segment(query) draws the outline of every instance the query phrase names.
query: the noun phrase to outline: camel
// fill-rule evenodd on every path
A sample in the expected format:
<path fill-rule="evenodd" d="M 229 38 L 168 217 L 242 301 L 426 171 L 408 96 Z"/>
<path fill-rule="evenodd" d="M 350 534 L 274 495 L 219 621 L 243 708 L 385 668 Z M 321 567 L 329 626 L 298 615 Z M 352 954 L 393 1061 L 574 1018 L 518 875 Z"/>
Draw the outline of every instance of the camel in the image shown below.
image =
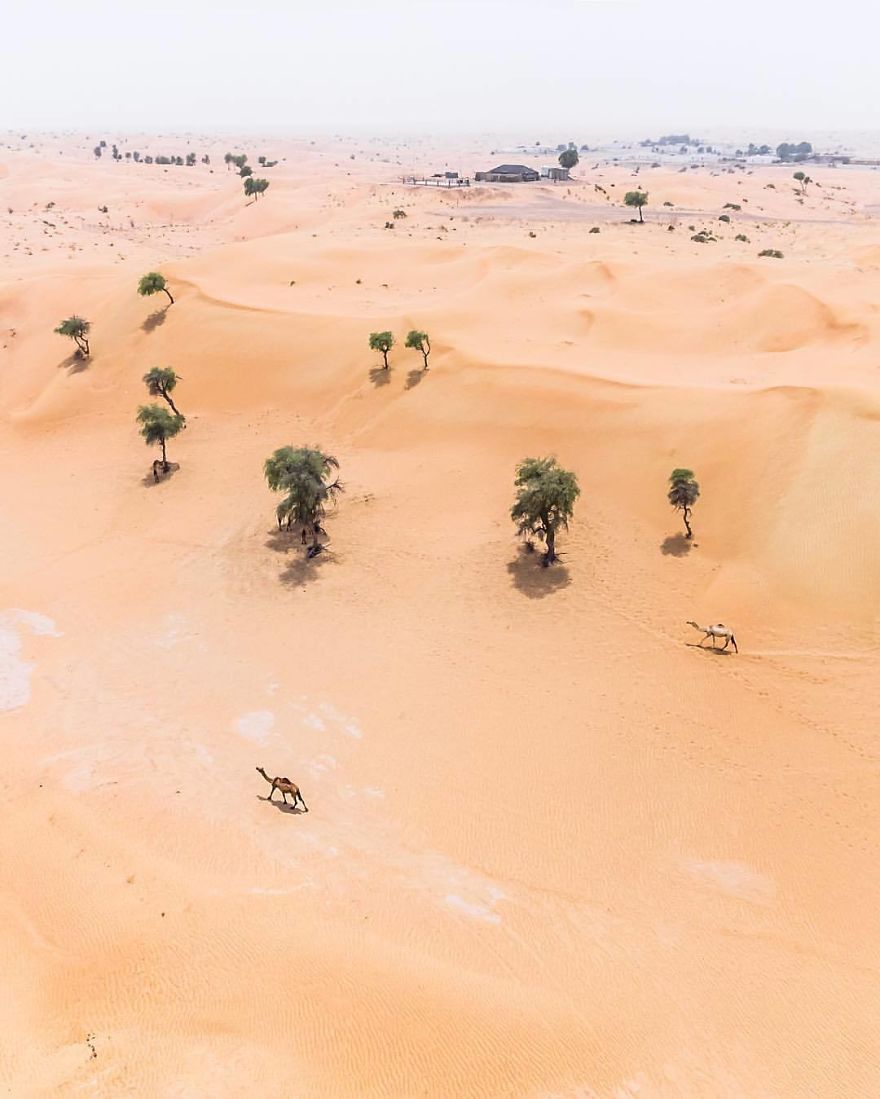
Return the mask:
<path fill-rule="evenodd" d="M 699 644 L 701 647 L 707 637 L 712 637 L 713 649 L 716 648 L 715 642 L 716 638 L 725 638 L 725 643 L 721 651 L 727 649 L 729 644 L 733 644 L 734 651 L 738 653 L 738 649 L 733 630 L 721 623 L 705 626 L 701 625 L 691 620 L 686 623 L 704 634 Z"/>
<path fill-rule="evenodd" d="M 271 789 L 267 800 L 271 801 L 275 789 L 281 790 L 284 804 L 288 804 L 286 800 L 286 794 L 291 793 L 293 800 L 292 804 L 295 808 L 297 801 L 301 802 L 304 812 L 309 811 L 298 786 L 287 777 L 277 777 L 271 778 L 262 767 L 256 767 L 256 770 L 263 776 L 265 780 L 271 784 Z"/>

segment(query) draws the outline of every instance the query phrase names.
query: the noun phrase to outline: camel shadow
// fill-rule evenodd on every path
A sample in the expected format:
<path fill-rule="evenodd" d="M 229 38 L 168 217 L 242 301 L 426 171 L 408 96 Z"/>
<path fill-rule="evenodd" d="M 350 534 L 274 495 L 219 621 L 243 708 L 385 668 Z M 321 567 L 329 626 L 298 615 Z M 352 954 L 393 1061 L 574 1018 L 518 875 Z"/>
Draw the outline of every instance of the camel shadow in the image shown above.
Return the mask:
<path fill-rule="evenodd" d="M 409 390 L 414 388 L 421 383 L 425 375 L 425 371 L 422 369 L 413 369 L 408 373 L 405 384 L 405 389 Z"/>
<path fill-rule="evenodd" d="M 157 487 L 162 484 L 171 479 L 176 471 L 178 471 L 180 467 L 179 463 L 169 462 L 169 467 L 167 472 L 161 472 L 157 481 L 151 469 L 142 479 L 142 484 L 146 487 Z"/>
<path fill-rule="evenodd" d="M 88 368 L 90 360 L 82 355 L 79 351 L 75 351 L 58 364 L 58 369 L 66 369 L 70 375 L 77 374 L 84 371 Z"/>
<path fill-rule="evenodd" d="M 306 811 L 298 805 L 294 805 L 267 797 L 256 795 L 259 801 L 270 802 L 280 812 L 292 815 L 303 815 Z"/>
<path fill-rule="evenodd" d="M 151 333 L 165 322 L 168 305 L 165 308 L 157 310 L 145 318 L 141 326 L 142 330 L 147 333 Z"/>
<path fill-rule="evenodd" d="M 517 590 L 530 599 L 540 599 L 566 588 L 571 581 L 568 569 L 558 562 L 548 567 L 543 567 L 539 554 L 522 546 L 519 551 L 516 558 L 509 562 L 506 567 Z"/>
<path fill-rule="evenodd" d="M 390 370 L 383 367 L 375 367 L 370 369 L 369 374 L 369 378 L 371 382 L 376 388 L 380 388 L 390 383 Z"/>
<path fill-rule="evenodd" d="M 694 544 L 693 542 L 687 539 L 685 535 L 678 533 L 678 534 L 667 536 L 661 544 L 660 549 L 663 555 L 678 557 L 684 557 L 689 553 Z"/>
<path fill-rule="evenodd" d="M 699 649 L 704 652 L 718 656 L 726 656 L 736 655 L 736 651 L 730 648 L 726 649 L 719 647 L 714 648 L 710 645 L 702 645 L 697 642 L 686 642 L 687 647 Z"/>

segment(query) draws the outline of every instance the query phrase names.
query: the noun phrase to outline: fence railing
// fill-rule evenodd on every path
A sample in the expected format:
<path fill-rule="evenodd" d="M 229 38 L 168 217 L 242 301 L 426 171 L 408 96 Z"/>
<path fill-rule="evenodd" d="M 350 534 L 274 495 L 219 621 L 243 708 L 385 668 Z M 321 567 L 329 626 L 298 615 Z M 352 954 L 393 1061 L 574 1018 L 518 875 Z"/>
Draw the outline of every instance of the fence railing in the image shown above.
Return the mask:
<path fill-rule="evenodd" d="M 472 184 L 469 178 L 425 177 L 409 176 L 404 176 L 401 181 L 407 185 L 444 187 L 449 188 L 464 187 L 468 187 Z"/>

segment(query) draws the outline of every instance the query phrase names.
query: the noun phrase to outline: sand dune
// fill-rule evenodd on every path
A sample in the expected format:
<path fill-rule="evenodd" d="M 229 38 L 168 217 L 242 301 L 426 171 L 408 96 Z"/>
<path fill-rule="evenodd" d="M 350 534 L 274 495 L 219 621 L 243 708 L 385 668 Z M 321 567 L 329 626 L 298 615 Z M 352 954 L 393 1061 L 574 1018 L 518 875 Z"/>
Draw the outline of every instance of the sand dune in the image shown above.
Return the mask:
<path fill-rule="evenodd" d="M 640 172 L 655 199 L 641 228 L 591 185 L 629 187 L 629 170 L 611 165 L 561 188 L 478 188 L 454 197 L 402 189 L 393 145 L 344 164 L 333 146 L 267 143 L 283 160 L 264 199 L 247 207 L 221 159 L 228 142 L 205 143 L 216 171 L 90 162 L 90 146 L 58 137 L 54 152 L 4 154 L 0 208 L 11 207 L 8 275 L 0 286 L 0 414 L 8 475 L 3 499 L 0 706 L 6 745 L 0 837 L 0 930 L 6 959 L 0 1082 L 11 1095 L 497 1097 L 637 1099 L 875 1096 L 878 1091 L 876 728 L 880 532 L 875 231 L 864 211 L 870 173 L 836 173 L 833 201 L 856 209 L 851 224 L 829 220 L 826 195 L 799 204 L 770 168 L 736 180 Z M 339 457 L 346 493 L 328 523 L 329 551 L 310 564 L 276 525 L 261 463 L 276 446 L 317 442 Z M 508 517 L 516 461 L 550 451 L 578 473 L 583 492 L 559 567 L 544 571 L 517 546 Z M 133 416 L 147 396 L 140 377 L 153 365 L 173 365 L 188 426 L 168 447 L 175 473 L 156 485 Z M 710 251 L 667 229 L 666 197 L 716 219 L 725 200 L 763 206 L 780 225 L 754 229 L 746 252 L 726 226 Z M 665 499 L 665 478 L 676 465 L 693 467 L 702 485 L 691 546 Z M 257 765 L 301 784 L 310 814 L 269 806 Z M 739 656 L 699 651 L 689 618 L 734 624 Z M 91 319 L 93 356 L 85 365 L 51 329 L 74 310 Z M 137 277 L 153 266 L 166 273 L 176 304 L 137 296 Z M 409 327 L 428 328 L 434 348 L 428 373 L 402 340 Z M 399 338 L 386 376 L 366 337 L 388 326 Z M 545 219 L 547 205 L 567 202 L 591 213 L 583 222 Z M 91 213 L 98 181 L 115 218 L 111 228 Z M 757 259 L 772 237 L 783 241 L 784 261 Z M 58 235 L 42 237 L 49 200 Z M 405 205 L 407 217 L 385 230 L 392 208 Z"/>

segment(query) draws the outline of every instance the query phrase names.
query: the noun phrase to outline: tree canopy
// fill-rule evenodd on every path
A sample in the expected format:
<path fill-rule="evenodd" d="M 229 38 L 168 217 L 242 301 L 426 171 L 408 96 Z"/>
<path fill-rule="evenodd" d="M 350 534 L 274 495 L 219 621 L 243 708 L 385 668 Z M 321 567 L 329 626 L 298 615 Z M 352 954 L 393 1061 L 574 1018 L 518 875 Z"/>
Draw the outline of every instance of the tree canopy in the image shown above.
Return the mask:
<path fill-rule="evenodd" d="M 558 159 L 560 166 L 565 169 L 570 169 L 576 166 L 579 161 L 578 151 L 574 148 L 570 147 L 559 153 Z"/>
<path fill-rule="evenodd" d="M 174 304 L 174 300 L 167 286 L 165 277 L 161 273 L 155 272 L 150 272 L 140 278 L 138 286 L 138 293 L 142 296 L 151 296 L 159 292 L 163 292 L 168 296 L 170 304 Z"/>
<path fill-rule="evenodd" d="M 260 194 L 264 193 L 270 185 L 268 180 L 247 176 L 244 180 L 244 193 L 248 196 L 254 195 L 257 199 Z"/>
<path fill-rule="evenodd" d="M 76 315 L 72 316 L 64 320 L 54 329 L 54 333 L 73 339 L 79 351 L 84 358 L 90 354 L 88 335 L 91 326 L 89 321 Z"/>
<path fill-rule="evenodd" d="M 511 518 L 516 523 L 518 533 L 529 539 L 537 537 L 544 541 L 547 547 L 542 562 L 546 567 L 558 559 L 555 549 L 556 534 L 561 529 L 567 529 L 580 491 L 575 473 L 561 468 L 554 457 L 526 458 L 517 466 L 515 479 L 516 495 L 511 511 Z"/>
<path fill-rule="evenodd" d="M 372 332 L 369 336 L 369 346 L 372 350 L 382 352 L 384 363 L 384 368 L 388 370 L 388 354 L 394 344 L 394 337 L 392 331 L 384 331 L 380 332 Z"/>
<path fill-rule="evenodd" d="M 145 405 L 138 407 L 137 420 L 141 426 L 140 431 L 147 445 L 160 445 L 162 452 L 162 465 L 167 473 L 168 465 L 166 450 L 166 441 L 178 434 L 184 425 L 183 417 L 178 414 L 173 414 L 158 405 Z"/>
<path fill-rule="evenodd" d="M 269 489 L 286 494 L 275 510 L 279 528 L 285 523 L 288 530 L 293 524 L 300 527 L 305 541 L 307 531 L 312 530 L 312 557 L 318 550 L 321 525 L 328 506 L 332 505 L 344 488 L 336 473 L 339 468 L 338 459 L 315 448 L 285 446 L 275 451 L 264 463 L 264 473 Z"/>
<path fill-rule="evenodd" d="M 427 332 L 416 330 L 410 330 L 406 337 L 405 344 L 406 348 L 418 350 L 423 355 L 424 369 L 428 370 L 428 357 L 431 351 L 431 347 L 429 337 Z"/>
<path fill-rule="evenodd" d="M 695 478 L 692 470 L 684 468 L 675 468 L 670 475 L 669 480 L 668 500 L 671 506 L 676 509 L 681 511 L 685 525 L 687 538 L 692 539 L 692 530 L 689 522 L 691 511 L 700 494 L 700 487 Z"/>
<path fill-rule="evenodd" d="M 648 193 L 640 190 L 632 191 L 626 193 L 624 199 L 625 205 L 629 207 L 638 209 L 640 222 L 643 222 L 642 209 L 648 202 Z"/>
<path fill-rule="evenodd" d="M 153 367 L 142 378 L 151 396 L 161 396 L 169 405 L 173 413 L 185 419 L 176 407 L 170 395 L 179 380 L 174 370 L 170 368 Z"/>

